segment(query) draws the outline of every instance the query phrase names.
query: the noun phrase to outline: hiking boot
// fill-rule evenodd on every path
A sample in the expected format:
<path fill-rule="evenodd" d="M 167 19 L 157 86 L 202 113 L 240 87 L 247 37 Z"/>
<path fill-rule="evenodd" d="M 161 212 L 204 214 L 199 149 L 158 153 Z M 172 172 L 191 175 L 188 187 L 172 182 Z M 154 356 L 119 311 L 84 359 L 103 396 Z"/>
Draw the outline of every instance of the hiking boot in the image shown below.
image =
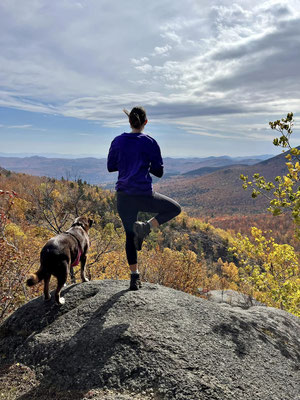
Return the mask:
<path fill-rule="evenodd" d="M 140 275 L 138 273 L 135 273 L 131 274 L 130 282 L 130 286 L 129 290 L 140 290 L 138 289 L 142 287 L 141 286 Z"/>
<path fill-rule="evenodd" d="M 148 223 L 137 221 L 136 223 L 135 221 L 133 228 L 135 236 L 134 237 L 134 244 L 137 251 L 141 250 L 143 241 L 146 236 L 150 233 L 151 227 L 150 229 L 150 224 Z"/>

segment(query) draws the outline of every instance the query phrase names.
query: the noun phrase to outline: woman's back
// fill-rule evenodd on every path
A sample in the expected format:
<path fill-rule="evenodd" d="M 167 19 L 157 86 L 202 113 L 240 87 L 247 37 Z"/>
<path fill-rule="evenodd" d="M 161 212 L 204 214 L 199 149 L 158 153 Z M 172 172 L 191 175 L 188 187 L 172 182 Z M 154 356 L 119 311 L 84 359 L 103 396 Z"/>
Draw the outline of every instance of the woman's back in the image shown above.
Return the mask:
<path fill-rule="evenodd" d="M 162 176 L 163 172 L 163 162 L 161 156 L 160 149 L 156 141 L 148 135 L 141 133 L 123 133 L 115 138 L 111 145 L 108 157 L 108 171 L 119 171 L 118 180 L 116 184 L 116 191 L 123 191 L 129 194 L 152 194 L 152 179 L 149 172 Z"/>

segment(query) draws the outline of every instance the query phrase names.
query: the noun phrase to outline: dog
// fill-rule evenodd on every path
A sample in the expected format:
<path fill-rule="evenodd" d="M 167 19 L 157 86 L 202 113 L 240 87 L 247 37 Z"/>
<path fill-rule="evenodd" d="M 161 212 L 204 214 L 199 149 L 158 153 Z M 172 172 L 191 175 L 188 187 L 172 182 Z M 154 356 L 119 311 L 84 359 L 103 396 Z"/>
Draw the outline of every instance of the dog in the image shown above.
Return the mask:
<path fill-rule="evenodd" d="M 92 219 L 85 217 L 77 217 L 74 221 L 71 227 L 66 231 L 57 235 L 49 240 L 42 249 L 40 255 L 40 266 L 39 270 L 29 276 L 27 280 L 27 286 L 33 286 L 44 279 L 44 297 L 45 301 L 50 300 L 51 296 L 49 290 L 49 283 L 52 274 L 57 278 L 57 287 L 55 293 L 55 300 L 57 304 L 65 304 L 65 299 L 60 296 L 61 288 L 65 285 L 69 272 L 70 274 L 72 283 L 75 283 L 75 277 L 73 267 L 77 265 L 81 262 L 81 278 L 83 283 L 89 281 L 85 274 L 85 267 L 89 245 L 89 241 L 88 232 L 93 223 Z"/>

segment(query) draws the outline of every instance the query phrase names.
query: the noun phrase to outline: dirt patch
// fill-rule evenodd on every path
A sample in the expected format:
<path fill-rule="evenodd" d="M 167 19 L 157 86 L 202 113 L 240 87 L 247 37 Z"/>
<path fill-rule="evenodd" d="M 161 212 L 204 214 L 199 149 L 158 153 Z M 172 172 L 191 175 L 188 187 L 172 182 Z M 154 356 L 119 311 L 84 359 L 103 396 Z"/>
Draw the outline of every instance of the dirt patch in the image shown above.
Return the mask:
<path fill-rule="evenodd" d="M 14 363 L 16 364 L 2 366 L 0 370 L 0 399 L 10 400 L 14 400 L 30 391 L 34 388 L 38 386 L 38 381 L 34 371 L 28 367 L 20 363 Z"/>

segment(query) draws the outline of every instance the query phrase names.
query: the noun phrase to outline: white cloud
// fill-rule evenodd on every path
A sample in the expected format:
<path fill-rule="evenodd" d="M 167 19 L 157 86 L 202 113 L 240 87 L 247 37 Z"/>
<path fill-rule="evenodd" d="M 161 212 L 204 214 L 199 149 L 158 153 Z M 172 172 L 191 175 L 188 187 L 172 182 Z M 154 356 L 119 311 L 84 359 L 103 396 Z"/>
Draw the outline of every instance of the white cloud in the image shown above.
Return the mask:
<path fill-rule="evenodd" d="M 33 126 L 29 124 L 26 124 L 22 125 L 12 125 L 6 127 L 9 129 L 27 129 L 32 127 Z"/>
<path fill-rule="evenodd" d="M 151 72 L 153 69 L 152 65 L 148 64 L 143 64 L 145 65 L 136 66 L 135 69 L 144 73 Z"/>
<path fill-rule="evenodd" d="M 223 134 L 213 133 L 208 132 L 196 129 L 197 128 L 193 129 L 189 128 L 185 130 L 188 131 L 186 132 L 196 135 L 213 137 L 214 138 L 231 139 L 237 140 L 239 137 L 232 135 Z"/>
<path fill-rule="evenodd" d="M 167 31 L 163 33 L 160 36 L 165 39 L 169 39 L 174 42 L 178 44 L 182 43 L 180 42 L 182 41 L 180 36 L 174 31 Z"/>
<path fill-rule="evenodd" d="M 298 1 L 278 1 L 238 0 L 233 4 L 228 0 L 219 1 L 215 0 L 176 2 L 169 0 L 162 2 L 155 0 L 146 4 L 136 0 L 131 0 L 130 7 L 124 7 L 117 2 L 91 0 L 52 2 L 44 0 L 29 0 L 25 3 L 13 0 L 0 3 L 0 106 L 20 109 L 40 113 L 61 115 L 91 120 L 101 121 L 105 126 L 114 127 L 123 126 L 119 111 L 134 104 L 144 104 L 155 120 L 177 123 L 207 119 L 213 124 L 218 120 L 218 135 L 231 139 L 237 135 L 224 130 L 224 125 L 231 124 L 234 132 L 248 132 L 250 137 L 249 125 L 262 116 L 267 120 L 272 116 L 300 109 L 300 53 L 300 6 Z M 213 135 L 208 125 L 196 135 Z M 186 132 L 193 132 L 185 124 Z"/>
<path fill-rule="evenodd" d="M 160 47 L 158 46 L 154 48 L 154 52 L 151 54 L 155 56 L 156 55 L 166 55 L 166 53 L 168 53 L 172 48 L 172 46 L 171 46 L 167 44 L 167 45 Z"/>
<path fill-rule="evenodd" d="M 132 64 L 136 65 L 140 65 L 145 63 L 149 61 L 149 58 L 147 57 L 141 57 L 140 59 L 132 58 L 131 60 Z"/>

